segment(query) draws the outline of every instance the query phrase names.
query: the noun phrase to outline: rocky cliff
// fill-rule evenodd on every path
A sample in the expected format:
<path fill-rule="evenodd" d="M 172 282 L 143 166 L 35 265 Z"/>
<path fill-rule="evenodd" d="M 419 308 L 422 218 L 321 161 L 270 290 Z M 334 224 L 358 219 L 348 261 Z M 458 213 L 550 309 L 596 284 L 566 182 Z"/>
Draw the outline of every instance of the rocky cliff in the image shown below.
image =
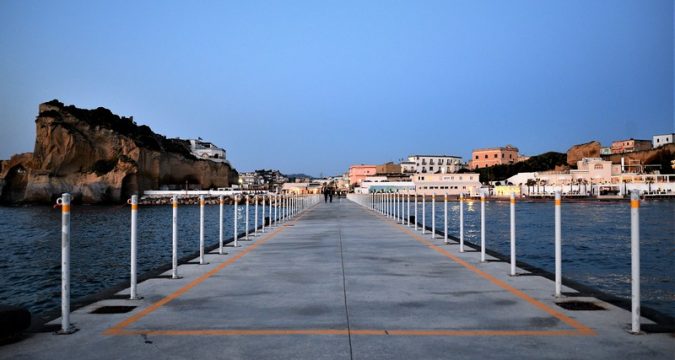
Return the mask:
<path fill-rule="evenodd" d="M 567 152 L 567 163 L 569 166 L 576 167 L 578 161 L 584 158 L 596 158 L 600 157 L 601 144 L 596 141 L 593 141 L 586 143 L 572 146 Z"/>
<path fill-rule="evenodd" d="M 197 159 L 190 153 L 188 140 L 170 139 L 153 132 L 149 127 L 136 125 L 132 118 L 120 117 L 105 108 L 89 110 L 68 106 L 54 100 L 39 105 L 39 114 L 36 120 L 36 139 L 34 153 L 16 155 L 0 164 L 0 202 L 50 202 L 64 191 L 72 193 L 76 201 L 87 203 L 116 202 L 125 201 L 129 195 L 150 189 L 169 188 L 184 188 L 187 183 L 191 188 L 204 189 L 228 186 L 239 177 L 229 164 Z"/>

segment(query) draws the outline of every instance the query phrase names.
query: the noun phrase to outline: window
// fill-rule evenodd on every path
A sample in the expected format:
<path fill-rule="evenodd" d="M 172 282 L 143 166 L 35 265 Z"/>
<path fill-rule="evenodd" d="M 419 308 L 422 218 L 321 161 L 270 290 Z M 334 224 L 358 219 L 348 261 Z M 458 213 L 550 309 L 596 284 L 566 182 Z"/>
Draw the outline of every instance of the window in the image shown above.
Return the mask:
<path fill-rule="evenodd" d="M 461 177 L 460 175 L 459 180 L 462 180 L 462 176 Z"/>
<path fill-rule="evenodd" d="M 505 154 L 504 153 L 501 154 L 502 156 L 503 159 L 505 156 Z"/>
<path fill-rule="evenodd" d="M 488 157 L 487 153 L 486 155 L 485 153 L 484 158 L 487 159 Z"/>
<path fill-rule="evenodd" d="M 498 156 L 498 154 L 494 154 L 494 158 L 497 158 Z"/>
<path fill-rule="evenodd" d="M 595 170 L 601 170 L 605 167 L 601 164 L 595 164 L 594 167 Z"/>
<path fill-rule="evenodd" d="M 479 159 L 479 156 L 477 155 L 476 154 L 475 159 Z"/>

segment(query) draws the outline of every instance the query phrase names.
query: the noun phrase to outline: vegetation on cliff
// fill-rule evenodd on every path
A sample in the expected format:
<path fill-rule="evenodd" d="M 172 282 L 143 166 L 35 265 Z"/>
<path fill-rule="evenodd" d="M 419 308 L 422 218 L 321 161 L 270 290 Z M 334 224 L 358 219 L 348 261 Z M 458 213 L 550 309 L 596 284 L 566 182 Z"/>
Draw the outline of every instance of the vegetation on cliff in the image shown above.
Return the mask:
<path fill-rule="evenodd" d="M 170 139 L 154 132 L 146 125 L 138 125 L 133 121 L 133 117 L 121 117 L 113 113 L 108 109 L 101 107 L 94 109 L 82 109 L 72 105 L 67 106 L 55 99 L 44 104 L 58 107 L 61 111 L 51 110 L 43 111 L 38 115 L 51 117 L 57 120 L 62 120 L 62 113 L 67 113 L 80 120 L 87 123 L 91 126 L 112 130 L 117 133 L 133 140 L 137 146 L 151 150 L 176 153 L 184 156 L 189 159 L 196 159 L 190 150 L 190 146 L 189 141 L 178 139 Z M 67 123 L 61 126 L 69 127 Z M 75 130 L 71 125 L 71 130 Z M 99 168 L 95 171 L 99 172 Z"/>
<path fill-rule="evenodd" d="M 555 152 L 549 152 L 530 157 L 528 160 L 512 164 L 504 165 L 499 165 L 472 170 L 475 172 L 480 173 L 480 182 L 502 181 L 512 176 L 522 172 L 532 172 L 552 170 L 561 166 L 566 166 L 567 162 L 567 154 Z"/>

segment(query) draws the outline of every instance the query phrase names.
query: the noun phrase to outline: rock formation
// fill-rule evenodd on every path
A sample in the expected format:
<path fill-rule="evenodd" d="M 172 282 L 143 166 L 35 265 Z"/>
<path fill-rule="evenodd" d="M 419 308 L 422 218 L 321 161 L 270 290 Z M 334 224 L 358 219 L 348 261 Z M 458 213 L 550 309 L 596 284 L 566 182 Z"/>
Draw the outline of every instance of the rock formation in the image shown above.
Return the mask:
<path fill-rule="evenodd" d="M 36 139 L 34 152 L 14 156 L 9 160 L 0 163 L 0 202 L 51 202 L 63 192 L 71 192 L 75 200 L 87 203 L 116 202 L 125 201 L 129 195 L 151 189 L 168 188 L 184 188 L 187 183 L 191 188 L 204 189 L 228 186 L 237 180 L 238 174 L 229 164 L 197 159 L 190 153 L 188 140 L 170 139 L 154 133 L 149 127 L 136 125 L 132 118 L 120 117 L 102 107 L 92 110 L 79 109 L 73 106 L 65 106 L 56 100 L 39 105 L 39 114 L 36 120 Z"/>
<path fill-rule="evenodd" d="M 600 157 L 601 144 L 596 141 L 593 141 L 586 143 L 572 146 L 567 152 L 567 164 L 570 166 L 576 167 L 578 161 L 584 158 L 596 158 Z"/>

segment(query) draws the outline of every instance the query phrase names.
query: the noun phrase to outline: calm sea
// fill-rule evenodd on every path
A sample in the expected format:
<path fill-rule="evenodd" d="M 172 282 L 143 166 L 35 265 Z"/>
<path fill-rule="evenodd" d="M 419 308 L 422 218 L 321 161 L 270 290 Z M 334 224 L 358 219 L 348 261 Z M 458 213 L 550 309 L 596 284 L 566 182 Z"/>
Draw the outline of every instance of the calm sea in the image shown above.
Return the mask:
<path fill-rule="evenodd" d="M 0 207 L 0 303 L 26 306 L 35 314 L 58 308 L 60 299 L 60 211 L 46 206 Z M 563 203 L 562 219 L 563 255 L 563 275 L 577 281 L 612 294 L 626 298 L 630 297 L 630 216 L 628 203 L 614 202 Z M 72 298 L 93 294 L 114 285 L 128 281 L 129 257 L 129 208 L 125 206 L 74 206 L 72 210 Z M 645 201 L 641 208 L 642 303 L 675 317 L 675 202 L 661 201 Z M 517 247 L 518 259 L 552 272 L 554 258 L 553 241 L 553 207 L 551 203 L 524 203 L 517 204 Z M 139 216 L 138 264 L 140 273 L 171 262 L 171 206 L 149 206 L 142 207 Z M 486 207 L 487 220 L 486 231 L 487 247 L 505 254 L 509 253 L 509 204 L 505 202 L 487 202 Z M 180 206 L 179 211 L 179 257 L 199 250 L 199 206 Z M 465 205 L 465 221 L 466 241 L 480 243 L 480 202 Z M 206 205 L 206 245 L 218 243 L 218 206 Z M 458 235 L 458 203 L 449 203 L 449 234 Z M 226 239 L 232 236 L 232 206 L 225 206 L 225 222 Z M 443 224 L 442 204 L 437 204 L 437 227 Z M 431 226 L 429 203 L 427 222 Z M 253 206 L 250 212 L 253 225 Z"/>

